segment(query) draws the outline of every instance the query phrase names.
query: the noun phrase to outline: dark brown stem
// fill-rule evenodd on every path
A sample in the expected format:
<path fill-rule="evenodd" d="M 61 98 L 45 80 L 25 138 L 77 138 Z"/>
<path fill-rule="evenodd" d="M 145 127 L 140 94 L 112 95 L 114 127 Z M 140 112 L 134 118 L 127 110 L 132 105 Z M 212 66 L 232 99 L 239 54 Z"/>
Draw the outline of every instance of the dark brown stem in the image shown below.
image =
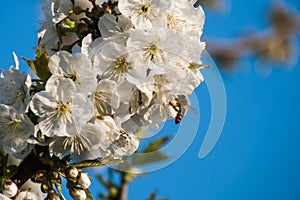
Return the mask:
<path fill-rule="evenodd" d="M 16 175 L 12 177 L 12 180 L 16 182 L 18 186 L 19 188 L 39 170 L 44 168 L 44 166 L 42 162 L 41 162 L 39 158 L 44 152 L 45 154 L 46 148 L 44 147 L 38 146 L 35 148 L 35 152 L 34 149 L 21 163 L 18 167 L 19 169 Z"/>
<path fill-rule="evenodd" d="M 128 181 L 126 180 L 126 176 L 127 176 L 126 172 L 121 172 L 121 184 L 120 186 L 117 200 L 127 200 L 128 190 Z"/>

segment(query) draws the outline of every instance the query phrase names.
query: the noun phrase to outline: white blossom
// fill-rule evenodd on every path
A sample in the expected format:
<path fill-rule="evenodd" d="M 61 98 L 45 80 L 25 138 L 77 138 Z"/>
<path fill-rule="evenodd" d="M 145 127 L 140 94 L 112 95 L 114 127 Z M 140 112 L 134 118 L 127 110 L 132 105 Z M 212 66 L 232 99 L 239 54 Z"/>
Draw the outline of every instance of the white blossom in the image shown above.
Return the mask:
<path fill-rule="evenodd" d="M 172 4 L 171 8 L 167 11 L 167 26 L 168 28 L 181 33 L 189 35 L 194 34 L 197 38 L 193 41 L 199 40 L 200 36 L 201 36 L 205 18 L 203 10 L 201 6 L 195 8 L 192 3 L 186 0 L 172 0 Z"/>
<path fill-rule="evenodd" d="M 24 114 L 27 110 L 29 105 L 30 96 L 31 78 L 29 74 L 25 72 L 24 73 L 20 73 L 16 68 L 11 67 L 5 71 L 1 74 L 0 87 L 0 103 L 12 106 L 19 112 Z"/>
<path fill-rule="evenodd" d="M 133 25 L 128 17 L 121 15 L 117 17 L 111 14 L 104 14 L 100 19 L 98 23 L 98 27 L 100 31 L 102 38 L 106 39 L 109 38 L 115 37 L 115 39 L 120 38 L 120 39 L 126 37 L 127 33 L 125 32 L 134 26 Z"/>
<path fill-rule="evenodd" d="M 126 80 L 131 83 L 136 84 L 142 84 L 141 82 L 146 76 L 147 71 L 146 67 L 140 64 L 142 59 L 141 55 L 133 49 L 124 46 L 114 42 L 109 42 L 104 44 L 99 47 L 99 53 L 95 55 L 95 61 L 94 65 L 95 69 L 100 76 L 101 79 L 108 79 L 116 81 L 117 83 Z"/>
<path fill-rule="evenodd" d="M 118 108 L 119 106 L 120 101 L 119 96 L 117 90 L 117 83 L 111 80 L 109 80 L 103 79 L 98 82 L 96 90 L 93 93 L 92 97 L 94 102 L 95 110 L 97 110 L 98 114 L 103 115 L 109 115 L 113 114 L 113 109 Z"/>
<path fill-rule="evenodd" d="M 73 55 L 65 51 L 59 51 L 50 58 L 49 64 L 49 68 L 52 75 L 48 81 L 47 80 L 46 90 L 52 91 L 52 87 L 57 79 L 66 78 L 71 80 L 74 82 L 77 89 L 79 93 L 87 94 L 91 92 L 95 89 L 97 81 L 95 73 L 92 67 L 91 61 L 83 54 L 79 54 Z"/>
<path fill-rule="evenodd" d="M 29 190 L 24 190 L 26 191 L 22 191 L 19 193 L 17 195 L 14 199 L 15 200 L 43 200 L 43 198 L 41 194 L 42 193 L 37 193 L 37 192 Z"/>
<path fill-rule="evenodd" d="M 139 143 L 139 142 L 135 135 L 131 133 L 127 133 L 121 129 L 120 130 L 120 125 L 117 125 L 113 118 L 109 116 L 102 116 L 101 119 L 97 119 L 95 122 L 99 127 L 103 135 L 102 142 L 101 142 L 97 145 L 93 146 L 91 153 L 96 157 L 100 158 L 103 157 L 109 157 L 119 158 L 123 156 L 127 156 L 130 155 L 136 151 L 138 147 Z"/>
<path fill-rule="evenodd" d="M 13 107 L 1 104 L 0 105 L 0 138 L 1 136 L 0 147 L 1 147 L 8 153 L 13 155 L 23 151 L 24 150 L 30 146 L 27 145 L 29 145 L 26 141 L 34 132 L 34 126 L 33 124 L 27 116 L 27 115 L 23 114 L 19 114 Z"/>
<path fill-rule="evenodd" d="M 160 27 L 162 28 L 166 27 L 166 21 L 167 19 L 166 10 L 170 8 L 172 2 L 171 1 L 159 0 L 119 0 L 118 7 L 121 13 L 126 16 L 130 18 L 135 28 L 156 28 Z"/>
<path fill-rule="evenodd" d="M 79 22 L 80 19 L 86 15 L 82 13 L 78 15 L 72 14 L 71 9 L 72 11 L 73 6 L 80 6 L 83 10 L 92 8 L 92 4 L 88 1 L 78 0 L 47 0 L 43 6 L 44 17 L 44 21 L 38 33 L 38 38 L 41 38 L 41 46 L 45 46 L 47 50 L 51 55 L 55 53 L 55 51 L 65 46 L 71 45 L 79 39 L 75 32 L 70 31 L 62 33 L 60 33 L 61 29 L 70 29 L 75 28 L 75 22 Z M 78 44 L 73 46 L 72 50 L 78 48 Z"/>
<path fill-rule="evenodd" d="M 42 39 L 41 42 L 41 46 L 45 46 L 50 53 L 53 53 L 52 49 L 57 49 L 60 42 L 57 32 L 56 25 L 61 22 L 67 17 L 68 13 L 68 11 L 72 8 L 73 4 L 72 4 L 71 0 L 49 0 L 44 3 L 43 7 L 44 17 L 45 18 L 43 23 L 38 33 L 38 37 Z M 68 33 L 67 37 L 69 41 L 64 41 L 64 43 L 72 43 L 72 41 L 77 37 L 72 33 Z"/>
<path fill-rule="evenodd" d="M 94 124 L 90 123 L 87 123 L 86 125 L 80 133 L 73 136 L 63 137 L 56 137 L 52 138 L 55 139 L 50 143 L 49 147 L 50 153 L 55 155 L 57 156 L 61 156 L 68 152 L 72 155 L 79 157 L 83 154 L 83 155 L 87 155 L 93 146 L 103 142 L 102 137 L 103 139 L 103 134 L 99 133 L 99 127 Z"/>
<path fill-rule="evenodd" d="M 94 111 L 92 102 L 88 98 L 82 94 L 76 92 L 75 84 L 69 79 L 58 79 L 55 86 L 54 85 L 53 90 L 47 91 L 43 91 L 35 94 L 32 99 L 30 103 L 30 107 L 34 114 L 39 117 L 39 126 L 43 134 L 49 137 L 58 136 L 62 137 L 65 136 L 73 136 L 81 132 L 88 120 L 90 120 L 92 116 Z"/>
<path fill-rule="evenodd" d="M 160 74 L 164 73 L 168 71 L 170 67 L 176 67 L 171 65 L 171 62 L 174 62 L 174 60 L 177 60 L 183 50 L 184 46 L 183 39 L 180 35 L 175 32 L 166 30 L 167 29 L 156 29 L 150 30 L 152 29 L 140 30 L 132 29 L 128 32 L 130 36 L 127 41 L 127 46 L 134 49 L 142 55 L 143 55 L 143 64 L 146 64 L 148 68 L 152 70 L 152 74 Z"/>
<path fill-rule="evenodd" d="M 206 45 L 205 42 L 200 42 L 202 41 L 193 39 L 193 35 L 185 40 L 184 49 L 183 53 L 182 51 L 180 62 L 187 67 L 192 63 L 198 65 L 198 64 L 202 64 L 201 58 L 201 54 L 203 50 L 204 50 Z M 186 63 L 187 62 L 189 63 Z"/>
<path fill-rule="evenodd" d="M 129 156 L 133 154 L 137 149 L 139 145 L 139 141 L 133 133 L 129 133 L 121 131 L 121 133 L 119 137 L 112 143 L 111 148 L 113 149 L 115 157 L 116 156 Z"/>
<path fill-rule="evenodd" d="M 0 199 L 3 200 L 11 200 L 11 198 L 10 198 L 5 195 L 1 193 L 0 194 Z"/>
<path fill-rule="evenodd" d="M 100 118 L 95 120 L 95 124 L 98 128 L 98 134 L 101 135 L 101 139 L 98 144 L 93 146 L 91 150 L 91 154 L 96 158 L 101 158 L 110 156 L 113 153 L 109 148 L 112 142 L 117 139 L 120 133 L 118 128 L 115 122 L 112 117 L 108 116 L 101 116 Z"/>

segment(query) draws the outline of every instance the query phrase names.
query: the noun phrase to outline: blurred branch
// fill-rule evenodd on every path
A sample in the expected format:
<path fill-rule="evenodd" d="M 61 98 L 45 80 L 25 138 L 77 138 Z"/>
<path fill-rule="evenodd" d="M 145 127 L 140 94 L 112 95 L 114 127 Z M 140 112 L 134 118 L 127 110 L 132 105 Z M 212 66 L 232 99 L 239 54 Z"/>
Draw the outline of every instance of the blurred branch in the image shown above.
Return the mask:
<path fill-rule="evenodd" d="M 295 13 L 291 13 L 287 8 L 281 5 L 275 4 L 270 10 L 268 14 L 268 19 L 270 24 L 270 28 L 246 36 L 240 37 L 231 41 L 226 44 L 217 43 L 218 39 L 214 38 L 209 39 L 208 44 L 208 51 L 216 60 L 222 68 L 228 68 L 234 66 L 237 60 L 241 58 L 245 55 L 253 55 L 258 57 L 259 59 L 281 63 L 287 62 L 292 55 L 293 49 L 293 36 L 299 33 L 300 20 L 299 16 L 299 12 Z"/>
<path fill-rule="evenodd" d="M 119 191 L 118 198 L 116 199 L 121 200 L 127 200 L 128 192 L 128 182 L 126 178 L 127 175 L 126 174 L 128 173 L 124 172 L 120 172 L 121 176 L 120 190 Z"/>

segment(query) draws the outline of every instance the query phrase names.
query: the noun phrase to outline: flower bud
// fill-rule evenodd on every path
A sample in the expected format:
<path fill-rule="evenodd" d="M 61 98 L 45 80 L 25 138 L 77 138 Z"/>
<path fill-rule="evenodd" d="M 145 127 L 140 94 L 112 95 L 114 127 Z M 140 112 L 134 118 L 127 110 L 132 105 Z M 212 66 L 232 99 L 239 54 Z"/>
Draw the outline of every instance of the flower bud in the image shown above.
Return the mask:
<path fill-rule="evenodd" d="M 14 197 L 17 194 L 18 188 L 16 184 L 10 180 L 7 180 L 4 185 L 2 192 L 4 195 L 10 198 Z"/>
<path fill-rule="evenodd" d="M 77 178 L 77 177 L 79 173 L 77 168 L 75 167 L 70 166 L 70 168 L 69 166 L 66 170 L 66 174 L 68 178 Z"/>
<path fill-rule="evenodd" d="M 91 182 L 91 178 L 89 177 L 87 173 L 83 172 L 82 171 L 79 175 L 78 180 L 79 181 L 77 181 L 80 186 L 84 189 L 86 189 L 90 186 Z"/>
<path fill-rule="evenodd" d="M 76 200 L 85 200 L 87 196 L 85 191 L 83 189 L 74 187 L 70 189 L 69 192 L 73 199 Z"/>

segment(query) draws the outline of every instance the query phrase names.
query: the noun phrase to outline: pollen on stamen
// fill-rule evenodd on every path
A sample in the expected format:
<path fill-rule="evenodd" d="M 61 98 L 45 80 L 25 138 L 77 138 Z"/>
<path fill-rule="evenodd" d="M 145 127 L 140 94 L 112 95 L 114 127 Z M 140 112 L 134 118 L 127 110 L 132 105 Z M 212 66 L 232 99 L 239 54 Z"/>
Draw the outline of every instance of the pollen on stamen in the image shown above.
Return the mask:
<path fill-rule="evenodd" d="M 74 135 L 76 136 L 66 138 L 63 142 L 63 146 L 65 150 L 70 149 L 70 153 L 72 154 L 77 153 L 77 155 L 80 155 L 84 150 L 88 148 L 88 145 L 81 136 L 82 135 Z"/>
<path fill-rule="evenodd" d="M 150 11 L 151 4 L 148 2 L 147 3 L 140 5 L 139 4 L 138 13 L 142 15 L 147 15 Z"/>
<path fill-rule="evenodd" d="M 68 101 L 64 103 L 62 102 L 56 102 L 58 103 L 57 112 L 59 115 L 63 115 L 67 113 L 67 112 L 71 112 L 70 108 L 69 107 L 70 102 Z"/>
<path fill-rule="evenodd" d="M 128 67 L 128 63 L 127 63 L 125 58 L 122 56 L 120 56 L 115 62 L 114 69 L 127 69 Z"/>
<path fill-rule="evenodd" d="M 157 54 L 159 50 L 159 48 L 154 44 L 150 44 L 147 49 L 150 55 L 150 60 L 153 60 L 156 53 Z"/>

